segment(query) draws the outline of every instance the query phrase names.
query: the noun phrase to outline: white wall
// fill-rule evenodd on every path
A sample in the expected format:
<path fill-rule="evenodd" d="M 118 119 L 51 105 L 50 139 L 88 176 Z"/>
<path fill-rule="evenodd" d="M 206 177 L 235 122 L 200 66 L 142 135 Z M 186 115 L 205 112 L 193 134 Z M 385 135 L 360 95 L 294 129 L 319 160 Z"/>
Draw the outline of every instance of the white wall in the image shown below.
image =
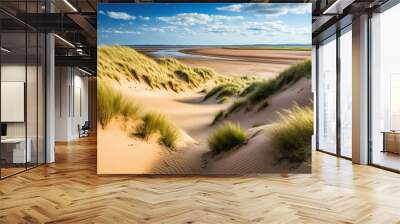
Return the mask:
<path fill-rule="evenodd" d="M 21 65 L 22 64 L 3 64 L 1 67 L 1 81 L 12 81 L 25 82 L 26 69 L 25 64 Z M 7 136 L 10 137 L 25 137 L 25 122 L 7 122 Z M 28 97 L 31 96 L 36 96 L 36 93 L 27 93 Z M 0 108 L 3 110 L 7 110 L 7 108 Z M 32 69 L 28 67 L 28 70 Z M 30 120 L 29 117 L 28 120 Z"/>
<path fill-rule="evenodd" d="M 56 67 L 56 76 L 55 107 L 55 141 L 68 141 L 79 138 L 78 125 L 83 125 L 88 119 L 88 78 L 84 76 L 78 69 L 70 67 Z"/>

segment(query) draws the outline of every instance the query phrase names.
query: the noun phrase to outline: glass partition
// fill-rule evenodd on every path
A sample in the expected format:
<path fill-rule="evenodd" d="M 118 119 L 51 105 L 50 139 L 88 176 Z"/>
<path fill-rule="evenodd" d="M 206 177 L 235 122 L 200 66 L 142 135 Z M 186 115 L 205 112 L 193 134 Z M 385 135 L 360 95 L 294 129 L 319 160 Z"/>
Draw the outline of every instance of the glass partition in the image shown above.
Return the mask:
<path fill-rule="evenodd" d="M 44 34 L 17 19 L 13 18 L 12 14 L 7 14 L 0 12 L 0 45 L 1 49 L 0 66 L 0 90 L 1 95 L 0 100 L 1 141 L 0 148 L 0 177 L 1 179 L 37 166 L 37 165 L 45 163 L 45 63 L 46 55 L 45 48 L 46 40 Z M 1 1 L 0 7 L 7 7 L 7 9 L 14 9 L 19 13 L 34 13 L 43 11 L 43 1 L 32 1 L 28 3 L 28 7 L 26 1 L 21 1 L 17 4 Z"/>
<path fill-rule="evenodd" d="M 340 42 L 340 102 L 340 137 L 341 141 L 340 150 L 341 155 L 348 158 L 352 158 L 352 34 L 351 25 L 341 31 Z"/>
<path fill-rule="evenodd" d="M 28 168 L 33 167 L 37 165 L 38 153 L 38 141 L 37 137 L 38 131 L 38 85 L 37 87 L 38 81 L 38 47 L 37 49 L 38 41 L 38 36 L 36 32 L 27 32 L 27 51 L 28 55 L 27 60 L 27 96 L 26 100 L 27 106 L 26 108 L 27 112 L 27 141 L 28 143 L 27 150 L 30 151 L 29 155 L 30 157 L 27 166 Z"/>
<path fill-rule="evenodd" d="M 371 19 L 372 38 L 371 51 L 372 68 L 371 77 L 371 115 L 371 132 L 372 148 L 371 159 L 373 164 L 396 170 L 400 170 L 400 103 L 399 99 L 400 93 L 400 66 L 398 54 L 400 51 L 400 34 L 396 28 L 400 19 L 400 5 L 397 5 L 382 13 L 374 15 Z"/>
<path fill-rule="evenodd" d="M 37 116 L 38 114 L 37 121 L 37 161 L 39 165 L 45 163 L 46 158 L 45 147 L 46 149 L 45 140 L 45 123 L 46 125 L 45 116 L 45 103 L 46 95 L 45 97 L 46 92 L 45 90 L 46 86 L 45 81 L 46 81 L 45 76 L 46 55 L 45 48 L 46 43 L 45 34 L 41 33 L 38 33 L 38 56 L 37 73 L 38 71 L 37 78 Z"/>
<path fill-rule="evenodd" d="M 31 157 L 30 142 L 27 142 L 26 104 L 27 76 L 27 68 L 26 63 L 27 59 L 26 36 L 26 32 L 12 32 L 6 33 L 2 32 L 1 37 L 2 56 L 1 59 L 1 108 L 1 126 L 2 132 L 1 140 L 2 178 L 26 170 L 26 163 L 31 161 Z"/>
<path fill-rule="evenodd" d="M 336 153 L 336 83 L 336 37 L 335 35 L 324 42 L 320 44 L 317 52 L 318 56 L 318 149 L 324 151 L 331 153 Z"/>

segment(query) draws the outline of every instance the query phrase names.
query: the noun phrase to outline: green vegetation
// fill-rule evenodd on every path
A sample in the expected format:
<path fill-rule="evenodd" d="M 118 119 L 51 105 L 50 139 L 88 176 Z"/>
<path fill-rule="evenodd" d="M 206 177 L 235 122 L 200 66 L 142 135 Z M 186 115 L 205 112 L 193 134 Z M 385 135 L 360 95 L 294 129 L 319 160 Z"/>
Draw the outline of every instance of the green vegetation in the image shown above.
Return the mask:
<path fill-rule="evenodd" d="M 119 46 L 100 46 L 98 49 L 98 72 L 99 78 L 107 77 L 115 80 L 119 82 L 125 79 L 144 83 L 152 89 L 160 89 L 171 90 L 175 92 L 180 92 L 189 89 L 194 89 L 203 87 L 212 81 L 216 84 L 227 83 L 238 84 L 238 85 L 242 84 L 251 79 L 242 77 L 227 77 L 220 75 L 208 68 L 193 68 L 186 65 L 173 58 L 163 58 L 156 60 L 146 56 L 129 47 Z M 224 94 L 230 94 L 228 92 Z"/>
<path fill-rule="evenodd" d="M 254 82 L 249 85 L 241 92 L 239 96 L 241 96 L 242 97 L 247 95 L 252 92 L 257 88 L 260 87 L 258 86 L 265 82 L 266 81 L 256 81 L 258 82 Z"/>
<path fill-rule="evenodd" d="M 296 105 L 295 107 L 290 110 L 286 110 L 283 114 L 280 114 L 281 122 L 274 127 L 272 133 L 272 145 L 274 146 L 276 158 L 278 163 L 285 163 L 289 164 L 289 169 L 294 169 L 299 167 L 303 163 L 309 161 L 311 154 L 311 139 L 313 132 L 313 112 L 311 108 L 307 107 L 300 107 Z"/>
<path fill-rule="evenodd" d="M 219 120 L 225 115 L 225 113 L 222 109 L 222 111 L 220 111 L 216 114 L 215 115 L 214 119 L 211 125 L 215 124 Z"/>
<path fill-rule="evenodd" d="M 230 123 L 230 122 L 225 124 L 217 129 L 209 136 L 208 140 L 208 144 L 211 151 L 217 154 L 224 151 L 228 151 L 237 146 L 244 143 L 247 139 L 247 135 L 245 131 L 238 124 Z"/>
<path fill-rule="evenodd" d="M 229 97 L 225 96 L 217 100 L 217 103 L 222 104 L 229 102 L 230 98 L 229 100 Z"/>
<path fill-rule="evenodd" d="M 137 135 L 147 140 L 151 135 L 156 133 L 160 134 L 160 141 L 166 146 L 172 149 L 176 147 L 176 143 L 178 139 L 179 135 L 179 131 L 163 114 L 152 112 L 145 114 L 142 118 L 143 124 L 138 127 L 136 135 Z"/>
<path fill-rule="evenodd" d="M 265 124 L 260 122 L 258 123 L 254 123 L 252 126 L 253 128 L 262 126 L 263 125 Z"/>
<path fill-rule="evenodd" d="M 292 66 L 282 72 L 274 79 L 269 80 L 265 81 L 258 81 L 252 83 L 240 93 L 241 98 L 235 101 L 227 110 L 227 115 L 235 111 L 244 106 L 248 106 L 257 104 L 261 102 L 269 97 L 281 89 L 285 86 L 293 84 L 299 80 L 304 77 L 309 78 L 311 77 L 311 60 L 306 60 L 302 62 Z M 268 102 L 264 101 L 263 105 L 257 110 L 260 110 L 268 106 Z"/>
<path fill-rule="evenodd" d="M 238 98 L 240 99 L 236 99 L 233 104 L 229 106 L 229 107 L 226 111 L 225 117 L 226 116 L 227 116 L 232 113 L 238 110 L 244 106 L 247 105 L 246 99 L 244 98 Z"/>
<path fill-rule="evenodd" d="M 139 114 L 139 106 L 130 99 L 124 96 L 118 91 L 104 82 L 99 79 L 98 81 L 97 90 L 98 94 L 97 95 L 98 108 L 97 113 L 98 121 L 104 129 L 113 117 L 119 116 L 117 115 L 122 116 L 127 119 L 131 118 L 135 119 L 139 117 L 138 112 Z"/>
<path fill-rule="evenodd" d="M 259 107 L 257 110 L 258 112 L 269 106 L 269 102 L 268 101 L 264 101 Z"/>
<path fill-rule="evenodd" d="M 100 78 L 107 77 L 118 81 L 122 79 L 133 80 L 147 84 L 150 88 L 157 89 L 165 89 L 177 92 L 198 87 L 204 84 L 216 76 L 215 72 L 209 69 L 203 68 L 192 68 L 181 63 L 174 59 L 166 58 L 155 60 L 144 55 L 131 48 L 122 46 L 100 46 L 98 49 L 98 74 Z"/>
<path fill-rule="evenodd" d="M 225 81 L 228 83 L 224 83 L 217 86 L 212 89 L 207 93 L 203 99 L 203 101 L 205 101 L 211 97 L 216 95 L 217 100 L 224 97 L 238 96 L 242 90 L 247 84 L 248 82 L 249 81 L 243 78 L 236 78 L 236 80 L 231 81 L 233 80 Z M 240 80 L 242 81 L 237 81 Z"/>
<path fill-rule="evenodd" d="M 274 79 L 263 82 L 258 82 L 254 88 L 253 86 L 253 91 L 251 91 L 247 94 L 248 100 L 249 98 L 250 103 L 254 104 L 259 102 L 264 99 L 270 96 L 279 90 L 283 87 L 287 85 L 293 84 L 303 77 L 310 78 L 311 76 L 311 60 L 307 60 L 292 66 L 282 72 Z"/>

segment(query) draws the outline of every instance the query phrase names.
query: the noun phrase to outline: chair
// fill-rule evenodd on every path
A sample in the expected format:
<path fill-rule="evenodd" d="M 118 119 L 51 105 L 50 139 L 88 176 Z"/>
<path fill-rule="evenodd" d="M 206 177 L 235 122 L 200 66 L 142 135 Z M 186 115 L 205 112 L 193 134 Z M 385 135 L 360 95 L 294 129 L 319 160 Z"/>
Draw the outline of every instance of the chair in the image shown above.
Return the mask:
<path fill-rule="evenodd" d="M 84 137 L 90 136 L 89 135 L 90 125 L 89 121 L 85 121 L 85 122 L 80 128 L 80 125 L 78 125 L 79 134 L 79 138 Z"/>

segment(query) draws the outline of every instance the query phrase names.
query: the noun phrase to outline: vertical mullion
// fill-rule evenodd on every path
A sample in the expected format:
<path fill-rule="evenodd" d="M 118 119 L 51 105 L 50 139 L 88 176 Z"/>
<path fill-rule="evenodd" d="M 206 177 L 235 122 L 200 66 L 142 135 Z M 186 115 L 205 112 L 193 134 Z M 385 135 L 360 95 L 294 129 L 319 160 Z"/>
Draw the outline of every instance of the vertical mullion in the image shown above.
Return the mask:
<path fill-rule="evenodd" d="M 2 111 L 1 104 L 1 92 L 2 74 L 1 70 L 2 66 L 2 53 L 0 50 L 0 124 L 2 124 L 1 117 L 1 109 Z M 1 174 L 2 168 L 1 155 L 2 149 L 2 144 L 0 144 L 0 179 L 2 179 L 2 172 Z M 2 47 L 2 34 L 1 27 L 2 29 L 2 24 L 0 21 L 0 47 Z"/>
<path fill-rule="evenodd" d="M 36 31 L 36 55 L 37 59 L 36 64 L 36 166 L 40 165 L 39 164 L 39 68 L 39 33 L 40 32 Z M 36 3 L 36 13 L 39 14 L 39 9 L 38 4 L 39 6 L 39 1 L 37 0 Z"/>
<path fill-rule="evenodd" d="M 316 90 L 316 104 L 315 102 L 316 108 L 315 107 L 316 114 L 315 118 L 316 126 L 316 148 L 318 151 L 319 147 L 319 108 L 319 44 L 317 44 L 316 47 L 316 57 L 315 55 L 316 60 L 315 64 L 316 66 L 315 70 L 316 76 L 315 74 Z"/>
<path fill-rule="evenodd" d="M 373 164 L 372 132 L 372 95 L 371 97 L 372 91 L 372 82 L 371 84 L 372 76 L 372 65 L 371 61 L 372 51 L 372 31 L 371 26 L 372 12 L 370 11 L 368 12 L 367 29 L 367 45 L 368 49 L 367 58 L 367 64 L 368 68 L 367 71 L 367 99 L 367 109 L 368 107 L 367 113 L 367 117 L 368 121 L 367 128 L 368 138 L 367 136 L 368 145 L 367 143 L 368 151 L 368 157 L 367 155 L 368 164 Z"/>
<path fill-rule="evenodd" d="M 339 29 L 339 27 L 337 27 L 336 38 L 336 152 L 337 156 L 341 156 L 341 106 L 340 108 L 341 96 L 340 87 L 341 79 L 340 50 L 340 39 L 341 33 Z"/>
<path fill-rule="evenodd" d="M 75 117 L 75 70 L 73 66 L 72 69 L 72 89 L 71 87 L 72 99 L 71 97 L 72 101 L 72 110 L 73 120 Z"/>
<path fill-rule="evenodd" d="M 28 138 L 27 133 L 28 129 L 27 128 L 28 123 L 27 114 L 27 84 L 28 78 L 27 80 L 28 66 L 28 27 L 26 23 L 25 28 L 25 89 L 25 94 L 24 92 L 25 98 L 24 107 L 25 129 L 25 170 L 27 170 L 27 158 L 28 160 L 27 151 L 28 147 L 27 136 Z M 25 21 L 27 21 L 27 0 L 25 2 Z"/>
<path fill-rule="evenodd" d="M 47 105 L 48 107 L 47 100 L 47 92 L 48 92 L 47 88 L 48 84 L 47 85 L 48 75 L 47 60 L 48 60 L 47 56 L 47 52 L 48 36 L 49 34 L 46 30 L 44 33 L 44 57 L 43 55 L 44 63 L 44 78 L 42 79 L 42 83 L 44 81 L 44 130 L 44 137 L 43 135 L 44 143 L 44 164 L 48 163 L 47 162 L 47 154 L 48 150 L 47 148 L 48 144 L 47 133 L 47 124 L 48 126 L 47 117 Z M 47 13 L 48 12 L 49 2 L 45 0 L 44 5 L 45 3 L 45 13 Z M 43 77 L 43 73 L 42 73 L 42 77 Z M 43 68 L 42 71 L 43 72 Z"/>

